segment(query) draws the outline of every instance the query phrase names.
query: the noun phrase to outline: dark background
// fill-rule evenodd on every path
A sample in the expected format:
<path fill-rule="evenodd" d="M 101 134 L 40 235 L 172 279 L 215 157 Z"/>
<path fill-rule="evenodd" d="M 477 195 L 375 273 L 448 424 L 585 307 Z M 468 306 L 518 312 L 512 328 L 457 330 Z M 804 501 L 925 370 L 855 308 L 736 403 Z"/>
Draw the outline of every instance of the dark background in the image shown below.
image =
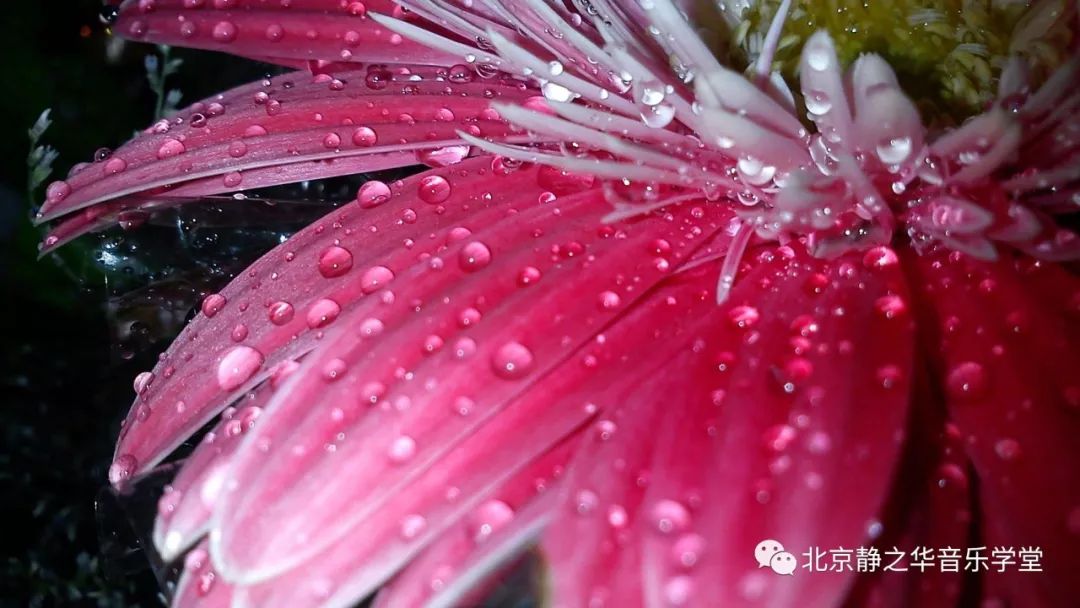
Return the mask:
<path fill-rule="evenodd" d="M 235 268 L 269 247 L 263 232 L 213 231 L 204 216 L 174 213 L 171 228 L 152 227 L 125 235 L 118 229 L 80 239 L 57 254 L 38 261 L 36 247 L 42 232 L 28 221 L 43 192 L 27 193 L 28 129 L 44 109 L 51 108 L 53 124 L 41 140 L 59 151 L 52 178 L 63 177 L 74 163 L 90 159 L 98 147 L 115 147 L 152 122 L 156 99 L 146 79 L 145 56 L 159 52 L 154 46 L 129 44 L 111 61 L 105 52 L 111 38 L 97 18 L 101 0 L 4 1 L 0 53 L 4 59 L 0 114 L 0 353 L 0 500 L 2 504 L 0 602 L 5 606 L 160 606 L 156 581 L 138 553 L 117 561 L 99 542 L 99 523 L 105 538 L 123 541 L 126 518 L 108 509 L 98 522 L 94 505 L 104 487 L 113 441 L 132 398 L 131 379 L 150 366 L 203 293 L 223 282 Z M 183 93 L 183 105 L 260 76 L 269 68 L 208 53 L 177 49 L 172 53 L 186 62 L 168 83 Z"/>

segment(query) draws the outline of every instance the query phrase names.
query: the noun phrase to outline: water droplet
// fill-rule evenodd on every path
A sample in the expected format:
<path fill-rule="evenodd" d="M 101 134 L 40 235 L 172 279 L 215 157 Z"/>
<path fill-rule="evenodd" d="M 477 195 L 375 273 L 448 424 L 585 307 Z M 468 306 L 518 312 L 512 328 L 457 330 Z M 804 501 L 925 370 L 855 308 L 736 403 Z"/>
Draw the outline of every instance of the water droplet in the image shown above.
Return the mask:
<path fill-rule="evenodd" d="M 145 371 L 138 374 L 135 378 L 133 383 L 133 387 L 136 394 L 141 395 L 145 393 L 148 389 L 155 377 L 154 373 L 150 371 Z"/>
<path fill-rule="evenodd" d="M 370 127 L 362 126 L 355 129 L 351 137 L 354 144 L 361 147 L 367 147 L 375 145 L 377 142 L 377 134 Z"/>
<path fill-rule="evenodd" d="M 575 496 L 575 511 L 580 515 L 586 515 L 593 512 L 597 507 L 599 503 L 599 499 L 595 493 L 586 489 L 578 491 Z"/>
<path fill-rule="evenodd" d="M 986 387 L 986 375 L 983 366 L 977 363 L 969 361 L 957 365 L 948 373 L 946 383 L 947 392 L 953 398 L 959 400 L 974 400 L 979 398 L 984 394 Z"/>
<path fill-rule="evenodd" d="M 729 319 L 733 325 L 741 329 L 745 329 L 751 327 L 756 324 L 760 317 L 758 310 L 752 306 L 742 305 L 732 307 L 728 314 Z"/>
<path fill-rule="evenodd" d="M 375 266 L 366 270 L 361 277 L 361 289 L 363 293 L 369 294 L 385 287 L 391 281 L 395 278 L 394 273 L 388 268 L 384 266 Z"/>
<path fill-rule="evenodd" d="M 334 321 L 339 315 L 341 311 L 340 305 L 332 299 L 320 299 L 313 303 L 308 311 L 306 318 L 306 322 L 309 328 L 314 329 L 325 327 Z"/>
<path fill-rule="evenodd" d="M 226 298 L 224 296 L 215 293 L 207 296 L 202 302 L 201 309 L 203 314 L 208 317 L 212 317 L 222 310 L 227 302 Z"/>
<path fill-rule="evenodd" d="M 501 347 L 494 353 L 493 364 L 495 373 L 504 379 L 517 379 L 528 373 L 534 361 L 533 353 L 519 342 L 509 342 Z"/>
<path fill-rule="evenodd" d="M 230 338 L 235 342 L 242 342 L 248 335 L 248 329 L 246 325 L 242 324 L 237 324 L 232 330 L 230 334 Z"/>
<path fill-rule="evenodd" d="M 417 159 L 424 164 L 430 167 L 445 167 L 459 163 L 467 157 L 471 150 L 471 146 L 467 145 L 454 145 L 424 150 L 417 153 Z"/>
<path fill-rule="evenodd" d="M 481 504 L 470 516 L 468 523 L 469 533 L 475 543 L 482 543 L 495 532 L 514 519 L 514 510 L 502 500 L 492 499 Z"/>
<path fill-rule="evenodd" d="M 458 325 L 463 328 L 469 327 L 473 326 L 481 320 L 481 314 L 476 308 L 467 308 L 462 310 L 458 317 Z"/>
<path fill-rule="evenodd" d="M 400 464 L 408 461 L 416 454 L 416 443 L 414 439 L 406 435 L 402 435 L 394 440 L 391 444 L 388 453 L 390 460 L 395 463 Z"/>
<path fill-rule="evenodd" d="M 176 139 L 168 138 L 162 143 L 157 152 L 157 158 L 162 160 L 179 155 L 185 152 L 186 149 L 183 143 Z"/>
<path fill-rule="evenodd" d="M 681 536 L 672 546 L 671 554 L 675 565 L 682 568 L 690 569 L 699 562 L 706 545 L 705 540 L 701 535 L 690 533 Z"/>
<path fill-rule="evenodd" d="M 878 298 L 875 302 L 875 309 L 887 319 L 894 319 L 904 314 L 907 309 L 907 305 L 901 297 L 897 295 L 888 295 Z"/>
<path fill-rule="evenodd" d="M 459 263 L 462 269 L 467 272 L 475 272 L 487 266 L 491 260 L 491 253 L 487 246 L 482 243 L 477 241 L 473 241 L 464 246 L 459 254 Z"/>
<path fill-rule="evenodd" d="M 138 461 L 132 454 L 123 454 L 116 459 L 110 467 L 108 473 L 109 481 L 114 485 L 131 478 L 138 467 Z"/>
<path fill-rule="evenodd" d="M 264 360 L 263 355 L 252 347 L 242 345 L 231 348 L 222 358 L 217 369 L 217 381 L 222 390 L 230 391 L 239 387 L 249 380 L 262 365 Z"/>
<path fill-rule="evenodd" d="M 65 199 L 72 191 L 71 186 L 65 181 L 53 181 L 46 189 L 46 200 L 50 203 L 57 203 Z"/>
<path fill-rule="evenodd" d="M 341 140 L 340 136 L 336 133 L 331 132 L 326 135 L 323 140 L 323 146 L 328 149 L 335 150 L 339 148 L 341 144 Z"/>
<path fill-rule="evenodd" d="M 621 299 L 619 295 L 612 291 L 605 291 L 600 294 L 598 301 L 598 305 L 601 310 L 610 311 L 618 308 L 621 303 Z"/>
<path fill-rule="evenodd" d="M 690 513 L 682 504 L 673 500 L 662 500 L 655 504 L 650 513 L 655 528 L 660 532 L 666 534 L 683 530 L 689 526 L 690 522 Z"/>
<path fill-rule="evenodd" d="M 664 584 L 664 596 L 669 605 L 674 606 L 684 606 L 688 604 L 692 595 L 693 584 L 690 576 L 675 576 Z"/>
<path fill-rule="evenodd" d="M 913 147 L 911 137 L 899 137 L 897 138 L 892 138 L 878 144 L 875 149 L 876 154 L 884 163 L 892 165 L 899 164 L 905 161 L 911 154 Z"/>
<path fill-rule="evenodd" d="M 212 32 L 213 39 L 219 42 L 226 43 L 231 42 L 236 39 L 238 32 L 236 25 L 229 21 L 221 21 L 214 25 Z"/>
<path fill-rule="evenodd" d="M 776 452 L 781 452 L 785 450 L 797 436 L 797 432 L 795 428 L 786 424 L 780 424 L 769 428 L 765 432 L 763 436 L 765 447 L 770 450 Z"/>
<path fill-rule="evenodd" d="M 334 381 L 342 377 L 347 370 L 347 366 L 346 362 L 338 358 L 333 358 L 324 365 L 322 373 L 323 378 L 328 381 Z"/>
<path fill-rule="evenodd" d="M 808 65 L 814 70 L 821 71 L 828 69 L 832 62 L 832 53 L 828 46 L 818 42 L 810 45 L 804 51 Z"/>
<path fill-rule="evenodd" d="M 437 175 L 429 175 L 420 181 L 418 193 L 420 198 L 427 203 L 432 204 L 437 204 L 445 201 L 449 198 L 451 191 L 451 187 L 445 178 Z"/>
<path fill-rule="evenodd" d="M 294 309 L 292 305 L 287 302 L 279 301 L 274 303 L 269 307 L 268 316 L 271 322 L 275 325 L 281 326 L 286 324 L 292 320 L 294 316 Z"/>
<path fill-rule="evenodd" d="M 517 281 L 518 285 L 523 287 L 536 283 L 543 276 L 540 270 L 532 266 L 527 266 L 519 272 Z"/>
<path fill-rule="evenodd" d="M 1006 461 L 1012 461 L 1018 458 L 1021 454 L 1021 450 L 1019 442 L 1010 438 L 998 440 L 994 445 L 994 450 L 998 457 Z"/>
<path fill-rule="evenodd" d="M 863 261 L 864 266 L 869 269 L 882 269 L 895 266 L 899 262 L 898 257 L 894 250 L 888 247 L 883 246 L 879 246 L 870 249 L 864 254 Z"/>
<path fill-rule="evenodd" d="M 414 514 L 405 517 L 401 523 L 400 532 L 403 539 L 407 540 L 411 540 L 422 534 L 426 527 L 427 523 L 424 517 Z"/>
<path fill-rule="evenodd" d="M 116 157 L 111 157 L 104 165 L 104 171 L 106 175 L 109 175 L 119 173 L 123 171 L 127 168 L 127 163 L 123 159 Z"/>
<path fill-rule="evenodd" d="M 828 113 L 832 108 L 832 102 L 824 91 L 814 90 L 808 93 L 805 97 L 805 104 L 808 112 L 819 116 Z"/>
<path fill-rule="evenodd" d="M 318 262 L 318 269 L 321 275 L 327 278 L 332 278 L 341 276 L 348 272 L 351 268 L 353 263 L 353 258 L 351 252 L 344 248 L 339 246 L 331 246 L 323 251 L 320 255 Z"/>
<path fill-rule="evenodd" d="M 358 190 L 357 199 L 359 205 L 364 208 L 372 208 L 380 205 L 386 202 L 391 198 L 392 194 L 391 190 L 388 185 L 381 181 L 371 180 L 363 184 Z"/>

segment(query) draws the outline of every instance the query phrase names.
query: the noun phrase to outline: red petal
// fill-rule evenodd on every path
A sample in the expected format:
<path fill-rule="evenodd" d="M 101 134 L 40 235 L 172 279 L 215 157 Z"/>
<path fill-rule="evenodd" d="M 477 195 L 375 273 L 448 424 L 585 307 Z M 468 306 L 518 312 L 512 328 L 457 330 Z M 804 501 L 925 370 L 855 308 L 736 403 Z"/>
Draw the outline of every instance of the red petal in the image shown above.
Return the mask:
<path fill-rule="evenodd" d="M 970 576 L 965 572 L 966 548 L 979 544 L 972 536 L 972 510 L 974 491 L 970 477 L 970 467 L 960 434 L 954 425 L 944 423 L 945 411 L 926 379 L 927 373 L 922 373 L 912 400 L 912 432 L 906 447 L 905 463 L 893 488 L 886 514 L 882 517 L 883 533 L 875 543 L 884 564 L 894 562 L 896 550 L 909 553 L 900 566 L 908 567 L 906 571 L 884 571 L 880 565 L 870 574 L 863 574 L 844 604 L 853 608 L 873 608 L 919 606 L 947 608 L 958 605 Z M 933 567 L 921 569 L 911 566 L 911 552 L 919 548 L 928 548 L 934 551 Z"/>
<path fill-rule="evenodd" d="M 1080 456 L 1078 408 L 1080 404 L 1080 384 L 1075 377 L 1080 361 L 1075 345 L 1080 341 L 1080 281 L 1060 266 L 1023 259 L 980 262 L 959 254 L 942 251 L 912 258 L 919 284 L 923 286 L 930 332 L 942 345 L 935 361 L 951 416 L 963 437 L 965 447 L 978 475 L 984 554 L 989 558 L 994 548 L 1041 548 L 1041 573 L 1019 572 L 1020 556 L 1000 574 L 994 565 L 984 577 L 984 596 L 1017 606 L 1065 605 L 1073 601 L 1078 590 L 1075 573 L 1080 567 L 1080 487 L 1077 483 Z"/>
<path fill-rule="evenodd" d="M 469 217 L 476 227 L 495 221 L 515 205 L 536 205 L 538 188 L 521 188 L 521 184 L 533 184 L 545 171 L 534 167 L 504 174 L 491 169 L 492 158 L 480 158 L 390 184 L 391 200 L 370 210 L 353 203 L 313 224 L 256 262 L 213 298 L 217 304 L 208 307 L 187 326 L 154 369 L 155 381 L 137 398 L 120 437 L 112 478 L 115 482 L 152 466 L 246 390 L 271 374 L 275 367 L 308 351 L 318 343 L 330 316 L 307 319 L 315 305 L 328 299 L 347 311 L 369 292 L 377 291 L 381 267 L 396 275 L 445 247 L 457 223 Z M 228 338 L 236 326 L 243 324 L 248 332 L 243 344 L 260 354 L 265 361 L 247 382 L 225 389 L 215 381 L 224 356 L 238 346 Z M 436 176 L 446 179 L 451 186 L 448 197 L 439 204 L 428 204 L 417 194 L 421 183 Z M 486 194 L 510 190 L 494 204 Z M 325 276 L 319 272 L 321 258 L 326 260 Z M 336 256 L 350 264 L 333 266 Z M 141 410 L 150 416 L 135 415 Z"/>
<path fill-rule="evenodd" d="M 359 2 L 336 0 L 292 0 L 287 3 L 256 0 L 156 0 L 152 3 L 129 0 L 122 7 L 113 29 L 119 34 L 137 40 L 221 51 L 247 56 L 260 56 L 282 60 L 317 60 L 370 62 L 452 64 L 455 58 L 390 32 L 367 17 L 367 11 L 401 16 L 401 9 L 390 0 L 366 0 Z"/>
<path fill-rule="evenodd" d="M 295 72 L 240 87 L 193 105 L 171 121 L 162 121 L 112 153 L 106 160 L 81 167 L 64 181 L 50 185 L 48 199 L 40 212 L 43 222 L 100 202 L 130 195 L 177 197 L 191 197 L 418 163 L 415 153 L 461 143 L 457 130 L 497 137 L 508 133 L 510 128 L 488 109 L 491 98 L 523 99 L 531 94 L 528 89 L 504 80 L 454 84 L 436 77 L 429 69 L 418 69 L 421 80 L 409 81 L 409 74 L 375 71 L 381 80 L 371 81 L 371 74 L 358 71 L 339 74 L 338 78 Z"/>
<path fill-rule="evenodd" d="M 377 299 L 369 299 L 352 312 L 333 342 L 323 345 L 268 409 L 268 415 L 237 455 L 229 484 L 241 490 L 227 495 L 219 512 L 220 542 L 211 545 L 225 573 L 235 580 L 254 582 L 275 575 L 340 540 L 394 493 L 573 352 L 713 234 L 729 216 L 725 208 L 684 205 L 663 216 L 653 216 L 620 226 L 603 226 L 599 220 L 610 209 L 598 189 L 545 202 L 504 207 L 506 221 L 465 221 L 469 236 L 448 244 L 446 251 L 409 269 Z M 377 321 L 386 336 L 366 340 L 357 330 Z M 471 399 L 470 416 L 450 416 L 457 399 Z M 321 371 L 330 364 L 345 370 L 337 381 L 328 384 Z M 313 402 L 344 409 L 346 416 L 337 422 Z M 462 313 L 474 307 L 483 318 L 462 323 Z M 665 239 L 666 260 L 654 258 L 658 239 Z M 516 187 L 528 193 L 534 184 L 515 179 Z M 332 455 L 320 448 L 328 441 L 338 445 Z M 548 289 L 531 289 L 530 282 L 542 280 Z M 334 481 L 344 476 L 351 481 L 344 487 Z"/>
<path fill-rule="evenodd" d="M 802 562 L 801 554 L 812 546 L 830 548 L 866 544 L 869 527 L 881 511 L 897 460 L 906 417 L 913 344 L 903 285 L 893 252 L 876 250 L 863 261 L 853 256 L 825 263 L 785 248 L 759 252 L 754 269 L 738 281 L 726 305 L 702 316 L 678 386 L 658 400 L 635 409 L 633 416 L 657 416 L 658 424 L 646 423 L 654 437 L 650 463 L 619 472 L 624 488 L 644 478 L 648 485 L 633 522 L 630 543 L 637 543 L 643 574 L 621 584 L 644 585 L 644 603 L 655 605 L 836 605 L 844 595 L 855 574 L 810 575 L 800 571 L 787 578 L 759 568 L 754 555 L 759 541 L 775 538 Z M 558 605 L 583 606 L 595 591 L 587 581 L 569 587 L 572 595 L 560 597 Z M 555 572 L 557 589 L 560 576 L 575 578 L 575 568 Z M 607 461 L 588 463 L 580 460 L 576 466 L 604 467 Z M 569 487 L 569 492 L 596 491 L 593 487 Z"/>

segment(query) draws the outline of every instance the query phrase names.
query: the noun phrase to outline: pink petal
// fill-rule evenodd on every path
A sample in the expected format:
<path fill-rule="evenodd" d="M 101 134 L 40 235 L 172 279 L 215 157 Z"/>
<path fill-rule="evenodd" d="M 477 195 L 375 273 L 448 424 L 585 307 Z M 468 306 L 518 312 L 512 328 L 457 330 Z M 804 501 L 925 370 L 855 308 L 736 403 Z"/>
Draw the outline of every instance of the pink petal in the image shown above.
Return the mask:
<path fill-rule="evenodd" d="M 681 417 L 667 416 L 657 431 L 657 447 L 638 531 L 641 535 L 647 599 L 694 604 L 707 599 L 720 605 L 781 605 L 832 606 L 839 602 L 854 579 L 853 572 L 816 576 L 800 571 L 788 578 L 759 567 L 755 550 L 761 540 L 776 539 L 802 564 L 809 548 L 855 547 L 868 544 L 890 487 L 904 437 L 914 352 L 913 325 L 904 281 L 895 252 L 882 247 L 824 262 L 787 249 L 759 252 L 758 267 L 737 283 L 728 304 L 717 313 L 701 354 L 691 370 L 697 388 Z"/>
<path fill-rule="evenodd" d="M 506 210 L 516 204 L 535 204 L 541 188 L 521 189 L 521 183 L 534 183 L 546 170 L 530 167 L 511 172 L 489 157 L 469 160 L 450 168 L 438 169 L 388 186 L 390 199 L 374 208 L 364 209 L 357 202 L 338 210 L 305 229 L 255 263 L 213 298 L 223 304 L 204 308 L 173 343 L 153 372 L 157 380 L 138 398 L 121 433 L 112 479 L 116 482 L 153 465 L 247 389 L 270 375 L 277 366 L 315 347 L 332 318 L 307 318 L 316 303 L 334 302 L 345 312 L 361 299 L 383 287 L 385 280 L 444 248 L 457 222 L 469 217 L 480 226 L 505 216 Z M 263 365 L 241 386 L 226 390 L 215 381 L 222 357 L 236 345 L 228 337 L 239 323 L 248 329 L 244 344 L 264 357 Z M 509 195 L 494 204 L 484 194 L 510 189 Z M 441 183 L 439 177 L 452 187 L 432 192 L 430 185 Z M 448 198 L 436 204 L 425 202 L 424 197 L 434 200 L 446 194 Z M 429 185 L 422 197 L 419 189 L 425 179 Z M 149 412 L 149 416 L 136 416 L 137 411 Z"/>
<path fill-rule="evenodd" d="M 160 122 L 111 154 L 106 160 L 83 167 L 64 181 L 52 184 L 40 220 L 49 220 L 96 203 L 129 195 L 197 196 L 417 163 L 416 159 L 393 153 L 414 153 L 461 143 L 457 130 L 498 137 L 510 129 L 489 110 L 490 96 L 520 101 L 529 91 L 503 80 L 454 84 L 431 76 L 412 82 L 407 74 L 376 69 L 372 72 L 347 72 L 334 77 L 293 73 L 246 85 L 194 105 L 179 114 L 182 122 Z"/>
<path fill-rule="evenodd" d="M 337 0 L 293 0 L 287 3 L 252 0 L 156 0 L 152 3 L 130 0 L 121 7 L 119 18 L 112 28 L 119 34 L 135 40 L 221 51 L 247 56 L 258 56 L 288 60 L 317 60 L 392 63 L 428 63 L 449 65 L 451 58 L 381 27 L 367 16 L 367 12 L 401 15 L 401 9 L 390 0 L 365 0 L 361 2 Z"/>
<path fill-rule="evenodd" d="M 449 529 L 403 569 L 395 578 L 381 588 L 372 608 L 435 607 L 477 603 L 485 587 L 494 584 L 500 568 L 505 568 L 533 542 L 549 519 L 558 497 L 557 489 L 548 488 L 533 500 L 514 510 L 512 519 L 504 522 L 508 507 L 502 500 L 490 501 L 486 509 L 481 505 L 474 517 Z M 485 527 L 493 527 L 483 521 L 500 521 L 499 525 L 488 533 Z M 536 483 L 536 478 L 529 478 L 528 483 Z"/>
<path fill-rule="evenodd" d="M 268 409 L 268 416 L 237 454 L 229 484 L 244 490 L 228 494 L 217 515 L 221 541 L 213 545 L 216 559 L 230 578 L 251 584 L 292 567 L 350 534 L 384 500 L 406 484 L 592 337 L 723 226 L 730 212 L 716 206 L 682 205 L 665 214 L 607 227 L 599 221 L 609 208 L 599 189 L 560 197 L 552 204 L 524 174 L 512 182 L 519 192 L 533 194 L 533 203 L 501 205 L 505 220 L 471 218 L 453 229 L 445 251 L 402 272 L 393 286 L 351 312 L 334 340 L 324 345 Z M 325 381 L 320 371 L 330 363 L 340 364 L 347 371 L 332 384 Z M 469 417 L 449 416 L 457 400 L 465 397 L 473 403 Z M 369 340 L 356 331 L 374 323 L 384 328 L 383 335 Z M 348 415 L 336 422 L 315 402 L 344 409 Z M 338 445 L 331 455 L 318 447 L 331 440 Z M 489 191 L 500 204 L 503 194 L 493 186 Z M 543 281 L 548 289 L 529 289 L 536 280 Z M 344 476 L 351 480 L 345 488 L 333 481 Z"/>
<path fill-rule="evenodd" d="M 294 569 L 263 582 L 239 588 L 238 604 L 265 608 L 307 605 L 317 602 L 325 606 L 352 606 L 371 593 L 436 539 L 462 524 L 482 527 L 484 518 L 513 517 L 513 510 L 534 500 L 556 481 L 577 442 L 573 435 L 558 445 L 559 440 L 579 427 L 591 414 L 575 400 L 565 398 L 555 414 L 530 427 L 527 423 L 542 415 L 543 400 L 535 399 L 514 408 L 479 431 L 472 440 L 458 446 L 370 517 L 339 542 Z M 535 429 L 536 433 L 524 433 L 525 429 Z"/>
<path fill-rule="evenodd" d="M 204 541 L 186 555 L 179 582 L 170 606 L 189 608 L 230 608 L 233 604 L 234 587 L 219 575 L 212 565 L 206 542 Z"/>
<path fill-rule="evenodd" d="M 239 445 L 241 440 L 256 422 L 272 393 L 272 386 L 278 383 L 266 382 L 225 412 L 218 424 L 204 436 L 167 488 L 159 503 L 159 512 L 155 522 L 153 537 L 154 545 L 165 561 L 171 561 L 207 532 L 210 515 L 220 493 L 229 459 Z M 298 365 L 287 361 L 282 370 Z"/>
<path fill-rule="evenodd" d="M 980 545 L 987 545 L 987 556 L 993 547 L 1041 547 L 1043 573 L 1018 572 L 1017 566 L 985 575 L 987 599 L 1020 606 L 1069 604 L 1076 593 L 1075 574 L 1080 565 L 1080 487 L 1076 483 L 1080 451 L 1077 409 L 1080 404 L 1080 384 L 1075 379 L 1080 360 L 1074 347 L 1080 337 L 1078 319 L 1080 284 L 1071 273 L 1057 265 L 1020 258 L 986 263 L 943 251 L 916 258 L 916 282 L 924 287 L 928 326 L 942 345 L 932 358 L 947 400 L 949 414 L 963 438 L 963 444 L 975 468 L 982 515 Z"/>
<path fill-rule="evenodd" d="M 690 334 L 699 338 L 683 356 L 677 384 L 660 398 L 633 410 L 645 431 L 626 436 L 628 457 L 643 443 L 651 458 L 643 464 L 626 459 L 627 468 L 597 488 L 568 486 L 569 492 L 636 492 L 633 483 L 647 484 L 639 507 L 628 511 L 633 520 L 622 559 L 643 564 L 624 585 L 643 585 L 644 603 L 655 605 L 834 605 L 843 598 L 854 574 L 782 577 L 757 567 L 755 545 L 765 539 L 777 539 L 798 556 L 809 548 L 865 545 L 874 520 L 881 512 L 902 443 L 913 354 L 912 326 L 896 254 L 886 248 L 825 263 L 785 248 L 758 251 L 753 270 L 737 281 L 727 304 L 701 316 Z M 584 580 L 561 598 L 558 605 L 583 606 L 597 590 Z M 574 462 L 595 471 L 611 466 L 604 460 Z M 574 578 L 578 570 L 569 564 L 554 575 L 558 589 L 560 576 Z M 607 556 L 603 563 L 621 569 L 624 563 Z M 599 551 L 603 545 L 584 545 L 578 552 Z M 592 518 L 605 527 L 602 510 Z M 577 543 L 566 533 L 564 543 Z"/>
<path fill-rule="evenodd" d="M 604 333 L 604 340 L 592 344 L 577 356 L 565 362 L 545 379 L 542 389 L 525 393 L 523 401 L 536 403 L 547 411 L 557 411 L 568 404 L 585 405 L 591 411 L 604 412 L 587 431 L 588 453 L 606 444 L 613 434 L 634 433 L 619 426 L 623 417 L 645 396 L 659 397 L 669 382 L 655 383 L 654 378 L 679 379 L 681 370 L 678 361 L 667 356 L 681 351 L 681 345 L 694 337 L 687 332 L 689 320 L 714 307 L 711 290 L 715 283 L 715 272 L 699 269 L 657 290 Z M 426 583 L 432 575 L 447 565 L 454 565 L 453 555 L 469 556 L 466 562 L 482 565 L 489 556 L 487 550 L 458 535 L 442 539 L 399 576 L 381 596 L 385 605 L 416 605 L 432 594 Z M 576 546 L 591 548 L 577 523 L 584 520 L 579 517 L 567 517 L 550 530 L 550 535 L 576 539 L 580 544 L 555 545 L 557 550 L 571 550 Z M 548 556 L 553 565 L 579 571 L 584 557 L 601 562 L 604 556 L 594 551 L 573 562 L 562 560 L 563 554 Z M 608 469 L 596 468 L 595 475 L 601 478 L 609 477 Z M 450 577 L 464 576 L 467 580 L 475 575 L 467 569 Z M 626 356 L 650 350 L 650 357 Z M 548 414 L 537 413 L 535 425 Z M 467 443 L 479 443 L 479 437 L 472 437 Z M 446 602 L 448 598 L 440 594 L 437 601 Z M 574 478 L 581 478 L 585 473 L 578 470 Z M 634 425 L 638 419 L 632 417 L 627 421 Z M 646 454 L 645 449 L 628 454 Z M 501 412 L 496 420 L 508 415 Z M 449 585 L 450 581 L 443 577 L 442 582 Z"/>

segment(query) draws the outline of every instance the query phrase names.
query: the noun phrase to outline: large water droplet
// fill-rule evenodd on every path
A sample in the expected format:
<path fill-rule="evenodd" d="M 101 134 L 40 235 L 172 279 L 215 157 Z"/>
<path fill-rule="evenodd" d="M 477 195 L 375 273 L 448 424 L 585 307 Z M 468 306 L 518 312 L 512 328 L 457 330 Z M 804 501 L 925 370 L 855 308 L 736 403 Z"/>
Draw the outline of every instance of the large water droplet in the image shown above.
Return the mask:
<path fill-rule="evenodd" d="M 377 142 L 377 134 L 370 127 L 362 126 L 355 129 L 351 137 L 354 144 L 361 147 L 367 147 L 375 145 Z"/>
<path fill-rule="evenodd" d="M 910 155 L 912 151 L 912 141 L 910 137 L 900 137 L 889 139 L 878 144 L 874 150 L 883 163 L 893 165 L 904 162 Z"/>
<path fill-rule="evenodd" d="M 306 322 L 309 328 L 314 329 L 325 327 L 334 321 L 339 315 L 341 311 L 340 305 L 332 299 L 320 299 L 313 303 L 306 316 Z"/>
<path fill-rule="evenodd" d="M 327 278 L 332 278 L 341 276 L 348 272 L 351 268 L 353 263 L 353 255 L 346 249 L 339 246 L 332 246 L 321 252 L 318 262 L 318 269 L 321 275 Z"/>
<path fill-rule="evenodd" d="M 363 293 L 369 294 L 385 287 L 388 283 L 394 279 L 395 275 L 390 269 L 384 266 L 375 266 L 366 270 L 361 277 L 361 289 Z"/>
<path fill-rule="evenodd" d="M 287 302 L 279 301 L 274 303 L 269 307 L 268 314 L 269 319 L 273 324 L 278 326 L 286 324 L 291 321 L 294 316 L 294 309 L 292 305 Z"/>
<path fill-rule="evenodd" d="M 421 180 L 418 191 L 419 197 L 425 202 L 431 204 L 437 204 L 446 201 L 449 197 L 451 193 L 451 187 L 448 181 L 443 177 L 436 175 L 429 175 Z"/>
<path fill-rule="evenodd" d="M 230 391 L 239 387 L 252 377 L 262 365 L 264 360 L 263 355 L 252 347 L 242 345 L 234 347 L 226 353 L 220 362 L 217 371 L 217 381 L 222 390 Z"/>
<path fill-rule="evenodd" d="M 494 353 L 493 366 L 497 375 L 506 379 L 517 379 L 528 373 L 534 361 L 533 353 L 519 342 L 509 342 L 501 347 Z"/>
<path fill-rule="evenodd" d="M 220 294 L 215 293 L 207 296 L 202 302 L 201 309 L 203 314 L 208 317 L 212 317 L 222 310 L 227 302 L 226 298 Z"/>
<path fill-rule="evenodd" d="M 386 202 L 391 198 L 392 194 L 391 190 L 388 185 L 381 181 L 372 180 L 363 184 L 358 190 L 357 199 L 359 205 L 364 208 L 370 208 L 378 206 Z"/>
<path fill-rule="evenodd" d="M 487 266 L 491 260 L 491 253 L 487 246 L 476 240 L 465 245 L 459 253 L 459 263 L 462 269 L 467 272 L 475 272 Z"/>
<path fill-rule="evenodd" d="M 150 371 L 145 371 L 138 374 L 134 379 L 133 386 L 135 393 L 140 395 L 145 393 L 148 389 L 155 377 L 154 373 Z"/>
<path fill-rule="evenodd" d="M 398 464 L 406 462 L 414 456 L 416 451 L 416 443 L 414 439 L 406 435 L 402 435 L 394 440 L 391 444 L 388 451 L 388 455 L 391 461 Z"/>
<path fill-rule="evenodd" d="M 186 149 L 183 143 L 176 139 L 169 138 L 162 143 L 157 152 L 157 158 L 162 160 L 179 155 L 185 152 Z"/>
<path fill-rule="evenodd" d="M 495 532 L 513 520 L 514 512 L 512 508 L 504 502 L 493 498 L 481 504 L 470 516 L 468 523 L 468 529 L 475 543 L 482 543 Z"/>

